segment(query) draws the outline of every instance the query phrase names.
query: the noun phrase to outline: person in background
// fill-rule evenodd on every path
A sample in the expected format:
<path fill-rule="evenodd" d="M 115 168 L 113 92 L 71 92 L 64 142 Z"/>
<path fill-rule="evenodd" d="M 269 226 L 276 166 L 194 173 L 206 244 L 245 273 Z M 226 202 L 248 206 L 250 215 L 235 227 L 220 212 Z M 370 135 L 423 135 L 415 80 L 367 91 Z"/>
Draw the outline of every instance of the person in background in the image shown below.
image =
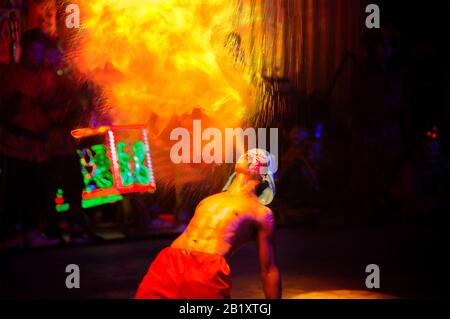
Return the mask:
<path fill-rule="evenodd" d="M 81 198 L 83 183 L 78 156 L 76 152 L 77 148 L 76 141 L 71 135 L 71 131 L 79 126 L 83 119 L 83 100 L 84 95 L 80 93 L 81 88 L 69 77 L 64 74 L 62 63 L 62 55 L 56 38 L 48 42 L 44 51 L 43 62 L 43 67 L 51 76 L 56 77 L 54 90 L 47 93 L 44 109 L 49 119 L 49 136 L 46 145 L 46 151 L 49 158 L 47 195 L 46 200 L 47 205 L 45 222 L 47 236 L 63 240 L 58 222 L 65 219 L 67 223 L 67 228 L 70 238 L 69 243 L 85 243 L 99 238 L 89 230 L 87 218 L 83 213 L 81 203 Z M 56 213 L 54 202 L 58 189 L 62 190 L 64 199 L 70 206 L 68 212 Z"/>
<path fill-rule="evenodd" d="M 380 29 L 371 29 L 364 32 L 361 39 L 361 55 L 354 56 L 345 66 L 336 79 L 332 94 L 332 104 L 328 126 L 329 130 L 326 140 L 326 150 L 325 167 L 328 182 L 324 186 L 330 204 L 326 204 L 329 213 L 339 215 L 337 219 L 345 226 L 363 227 L 376 223 L 389 222 L 394 215 L 385 208 L 389 195 L 389 190 L 395 171 L 396 165 L 402 156 L 407 140 L 407 130 L 410 114 L 410 96 L 407 84 L 408 66 L 403 57 L 401 33 L 393 26 L 386 24 Z"/>
<path fill-rule="evenodd" d="M 0 64 L 0 106 L 0 151 L 2 170 L 0 191 L 4 196 L 4 200 L 1 206 L 1 233 L 2 241 L 7 247 L 34 246 L 45 246 L 59 243 L 59 240 L 50 240 L 38 226 L 45 208 L 45 189 L 41 182 L 47 178 L 44 174 L 48 159 L 45 147 L 48 138 L 49 120 L 43 108 L 43 98 L 49 91 L 53 90 L 54 83 L 53 78 L 48 76 L 42 67 L 45 45 L 47 38 L 39 28 L 24 32 L 21 44 L 23 53 L 19 63 Z"/>
<path fill-rule="evenodd" d="M 321 187 L 319 182 L 321 161 L 322 157 L 322 147 L 321 140 L 310 133 L 305 127 L 299 126 L 295 126 L 290 130 L 289 137 L 290 142 L 289 147 L 282 155 L 281 162 L 278 178 L 279 190 L 284 195 L 279 197 L 277 203 L 282 206 L 278 207 L 281 222 L 291 221 L 304 222 L 313 218 L 317 217 L 321 207 Z"/>
<path fill-rule="evenodd" d="M 448 159 L 442 154 L 442 146 L 437 128 L 435 127 L 425 134 L 410 154 L 409 158 L 402 165 L 391 187 L 391 194 L 400 209 L 402 222 L 429 222 L 437 224 L 447 224 L 446 220 L 448 213 L 449 166 Z"/>

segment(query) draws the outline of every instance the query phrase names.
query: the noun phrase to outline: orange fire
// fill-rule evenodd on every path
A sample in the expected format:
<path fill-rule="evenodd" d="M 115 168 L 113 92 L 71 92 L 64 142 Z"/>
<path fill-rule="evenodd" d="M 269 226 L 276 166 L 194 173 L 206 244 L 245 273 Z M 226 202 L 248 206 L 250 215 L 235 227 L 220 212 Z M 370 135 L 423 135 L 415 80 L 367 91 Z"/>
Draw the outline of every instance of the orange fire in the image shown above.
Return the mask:
<path fill-rule="evenodd" d="M 234 25 L 236 10 L 242 11 L 242 7 L 238 7 L 232 0 L 78 0 L 81 18 L 81 28 L 74 43 L 76 53 L 73 60 L 77 68 L 101 87 L 115 124 L 148 123 L 156 114 L 159 119 L 166 120 L 175 115 L 189 114 L 195 109 L 199 109 L 208 117 L 219 119 L 222 127 L 237 127 L 245 117 L 254 110 L 256 90 L 254 84 L 254 76 L 245 65 L 245 54 L 239 33 L 243 29 Z"/>
<path fill-rule="evenodd" d="M 205 164 L 187 165 L 175 165 L 170 161 L 169 152 L 175 142 L 169 139 L 170 131 L 176 127 L 183 127 L 192 132 L 193 119 L 202 119 L 202 128 L 215 127 L 221 129 L 239 127 L 256 111 L 258 84 L 261 78 L 263 52 L 255 52 L 254 47 L 261 47 L 263 36 L 257 41 L 250 37 L 257 32 L 261 35 L 262 14 L 250 9 L 250 0 L 78 0 L 70 2 L 78 5 L 80 9 L 81 25 L 72 42 L 71 60 L 76 68 L 100 88 L 110 116 L 114 125 L 143 124 L 148 126 L 154 166 L 157 181 L 180 185 L 196 182 L 205 183 L 216 183 L 215 188 L 220 189 L 228 176 L 226 171 L 222 170 L 222 178 L 213 177 L 214 165 Z"/>

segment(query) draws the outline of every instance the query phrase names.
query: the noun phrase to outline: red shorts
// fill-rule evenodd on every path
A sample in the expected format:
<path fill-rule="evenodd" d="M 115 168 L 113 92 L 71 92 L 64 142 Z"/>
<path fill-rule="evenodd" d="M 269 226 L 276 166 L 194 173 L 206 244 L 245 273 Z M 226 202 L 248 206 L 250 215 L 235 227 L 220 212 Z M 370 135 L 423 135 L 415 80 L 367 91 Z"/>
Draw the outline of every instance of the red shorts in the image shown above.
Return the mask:
<path fill-rule="evenodd" d="M 231 281 L 230 278 L 230 269 L 224 257 L 217 255 L 168 247 L 161 251 L 151 265 L 147 273 L 140 284 L 135 296 L 136 299 L 219 299 L 230 298 Z"/>

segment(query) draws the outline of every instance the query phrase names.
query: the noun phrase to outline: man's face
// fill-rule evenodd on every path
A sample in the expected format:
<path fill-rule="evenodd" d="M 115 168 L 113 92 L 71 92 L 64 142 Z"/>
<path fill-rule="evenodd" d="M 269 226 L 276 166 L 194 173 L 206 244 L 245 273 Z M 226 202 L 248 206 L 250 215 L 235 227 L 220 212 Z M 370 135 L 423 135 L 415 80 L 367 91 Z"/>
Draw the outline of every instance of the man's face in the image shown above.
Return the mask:
<path fill-rule="evenodd" d="M 25 47 L 24 52 L 24 60 L 26 63 L 36 67 L 40 66 L 42 62 L 44 54 L 44 44 L 39 42 L 31 42 Z"/>
<path fill-rule="evenodd" d="M 239 159 L 239 160 L 236 164 L 235 169 L 236 173 L 242 173 L 260 180 L 262 174 L 266 174 L 267 172 L 268 164 L 266 160 L 261 156 L 257 154 L 249 154 L 247 153 Z"/>

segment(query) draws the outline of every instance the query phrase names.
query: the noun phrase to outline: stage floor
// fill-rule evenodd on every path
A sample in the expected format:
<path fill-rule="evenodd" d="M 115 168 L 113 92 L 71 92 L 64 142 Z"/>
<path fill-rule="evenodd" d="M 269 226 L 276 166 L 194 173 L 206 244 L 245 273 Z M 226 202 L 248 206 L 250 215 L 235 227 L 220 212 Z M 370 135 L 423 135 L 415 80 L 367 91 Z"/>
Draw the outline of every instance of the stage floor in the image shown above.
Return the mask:
<path fill-rule="evenodd" d="M 283 280 L 283 298 L 436 298 L 448 293 L 448 250 L 442 253 L 442 239 L 433 231 L 410 226 L 391 225 L 375 229 L 338 231 L 313 230 L 285 228 L 278 230 L 276 239 L 278 261 Z M 145 239 L 136 241 L 109 242 L 93 246 L 82 246 L 6 253 L 1 256 L 1 268 L 0 297 L 5 298 L 132 298 L 137 287 L 149 264 L 160 250 L 170 243 L 170 239 Z M 263 296 L 258 274 L 257 251 L 254 245 L 247 245 L 230 260 L 233 283 L 232 294 L 233 298 L 262 298 Z M 381 289 L 368 290 L 365 286 L 365 267 L 369 264 L 376 264 L 380 267 L 381 277 Z M 80 289 L 69 290 L 65 286 L 65 267 L 69 264 L 79 264 L 81 275 Z"/>

